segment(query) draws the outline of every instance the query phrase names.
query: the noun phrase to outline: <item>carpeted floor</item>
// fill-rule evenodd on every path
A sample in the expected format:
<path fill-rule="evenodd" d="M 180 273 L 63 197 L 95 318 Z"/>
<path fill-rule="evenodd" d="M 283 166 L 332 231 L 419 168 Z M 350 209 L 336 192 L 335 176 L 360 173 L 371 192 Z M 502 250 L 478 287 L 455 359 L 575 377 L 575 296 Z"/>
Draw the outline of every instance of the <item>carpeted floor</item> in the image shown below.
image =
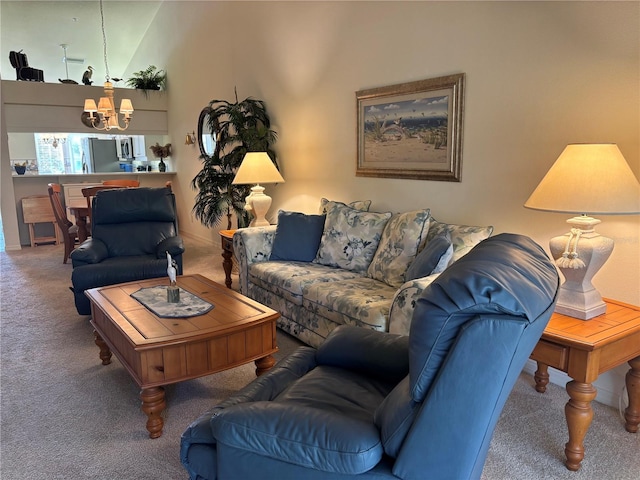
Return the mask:
<path fill-rule="evenodd" d="M 0 478 L 9 480 L 32 479 L 187 479 L 179 460 L 179 438 L 186 426 L 201 413 L 254 379 L 254 365 L 250 364 L 226 372 L 166 387 L 165 433 L 159 439 L 149 440 L 145 427 L 146 417 L 140 410 L 139 389 L 115 357 L 109 366 L 101 366 L 88 318 L 77 315 L 69 288 L 71 264 L 62 265 L 63 246 L 42 246 L 1 253 L 0 370 L 1 423 Z M 640 436 L 626 433 L 616 410 L 594 402 L 595 418 L 585 442 L 587 455 L 580 473 L 568 472 L 562 464 L 566 430 L 563 410 L 567 398 L 564 389 L 551 384 L 543 396 L 532 389 L 532 379 L 522 374 L 507 403 L 493 439 L 483 479 L 605 479 L 630 480 L 640 478 Z M 184 261 L 185 273 L 200 273 L 222 283 L 224 279 L 219 248 L 188 242 Z M 279 358 L 296 349 L 298 341 L 278 331 Z M 473 408 L 473 399 L 469 399 L 469 408 Z"/>

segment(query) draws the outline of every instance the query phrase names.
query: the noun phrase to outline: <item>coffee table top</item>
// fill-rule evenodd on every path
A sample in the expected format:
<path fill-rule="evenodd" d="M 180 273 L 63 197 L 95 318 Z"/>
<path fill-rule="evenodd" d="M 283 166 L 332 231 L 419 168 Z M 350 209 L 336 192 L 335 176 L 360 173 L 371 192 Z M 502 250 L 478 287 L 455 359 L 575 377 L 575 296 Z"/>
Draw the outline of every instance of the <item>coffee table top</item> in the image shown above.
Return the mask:
<path fill-rule="evenodd" d="M 187 340 L 191 342 L 201 335 L 203 339 L 210 338 L 212 334 L 218 335 L 232 333 L 236 330 L 241 330 L 252 324 L 279 317 L 279 313 L 263 305 L 201 275 L 200 274 L 177 276 L 177 286 L 214 305 L 213 309 L 203 315 L 185 318 L 159 318 L 129 294 L 143 288 L 169 284 L 168 278 L 164 277 L 90 289 L 85 292 L 96 308 L 100 308 L 126 336 L 137 347 L 156 345 L 160 343 L 180 343 Z"/>

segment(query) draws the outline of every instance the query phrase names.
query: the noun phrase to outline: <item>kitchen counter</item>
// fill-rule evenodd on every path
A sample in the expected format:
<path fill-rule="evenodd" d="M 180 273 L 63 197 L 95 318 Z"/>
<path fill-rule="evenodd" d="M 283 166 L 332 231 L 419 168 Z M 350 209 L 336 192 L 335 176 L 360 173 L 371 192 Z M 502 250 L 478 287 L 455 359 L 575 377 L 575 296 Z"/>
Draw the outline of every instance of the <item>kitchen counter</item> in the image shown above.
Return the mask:
<path fill-rule="evenodd" d="M 139 172 L 115 172 L 67 174 L 45 174 L 31 173 L 27 172 L 23 175 L 19 175 L 13 171 L 12 176 L 14 178 L 48 178 L 61 178 L 67 180 L 77 181 L 80 179 L 85 178 L 87 182 L 94 181 L 103 177 L 135 177 L 170 176 L 174 176 L 177 172 L 162 172 L 156 171 L 146 172 Z M 63 183 L 61 182 L 52 182 L 55 183 Z"/>

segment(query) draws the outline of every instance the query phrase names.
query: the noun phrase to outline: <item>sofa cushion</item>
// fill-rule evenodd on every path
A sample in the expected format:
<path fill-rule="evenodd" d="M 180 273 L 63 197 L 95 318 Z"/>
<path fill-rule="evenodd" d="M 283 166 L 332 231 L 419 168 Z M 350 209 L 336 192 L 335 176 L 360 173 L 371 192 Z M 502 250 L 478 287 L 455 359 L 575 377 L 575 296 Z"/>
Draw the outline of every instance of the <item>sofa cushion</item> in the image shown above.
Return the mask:
<path fill-rule="evenodd" d="M 304 262 L 273 262 L 269 261 L 249 264 L 249 277 L 250 283 L 257 285 L 298 305 L 302 304 L 303 288 L 310 284 L 341 281 L 361 277 L 358 273 L 317 264 Z"/>
<path fill-rule="evenodd" d="M 405 272 L 416 256 L 419 248 L 429 229 L 429 219 L 430 213 L 429 209 L 395 214 L 388 221 L 383 231 L 380 242 L 372 261 L 367 270 L 368 276 L 398 288 L 405 282 Z"/>
<path fill-rule="evenodd" d="M 442 235 L 445 231 L 449 232 L 453 246 L 453 255 L 450 264 L 456 261 L 471 250 L 473 247 L 491 235 L 493 231 L 493 226 L 475 226 L 448 224 L 436 221 L 432 216 L 427 237 L 427 242 L 438 236 Z"/>
<path fill-rule="evenodd" d="M 391 216 L 391 213 L 364 212 L 342 205 L 337 204 L 328 209 L 323 234 L 315 261 L 321 264 L 361 272 L 366 271 L 377 249 L 383 229 Z"/>
<path fill-rule="evenodd" d="M 309 282 L 303 287 L 303 306 L 308 309 L 339 324 L 344 324 L 364 327 L 384 331 L 388 331 L 388 318 L 391 302 L 397 289 L 379 281 L 365 277 L 361 277 L 348 280 L 338 281 L 329 283 Z"/>
<path fill-rule="evenodd" d="M 270 255 L 270 260 L 310 262 L 314 260 L 318 250 L 324 227 L 325 215 L 307 215 L 303 213 L 296 212 L 280 211 L 278 214 L 278 221 Z"/>
<path fill-rule="evenodd" d="M 406 281 L 412 280 L 418 278 L 425 277 L 433 273 L 439 273 L 434 271 L 439 264 L 443 256 L 449 252 L 449 258 L 450 260 L 453 250 L 450 236 L 448 231 L 441 235 L 436 237 L 429 241 L 426 246 L 416 257 L 407 270 L 405 276 Z"/>
<path fill-rule="evenodd" d="M 322 214 L 326 214 L 329 209 L 336 205 L 345 205 L 358 210 L 363 211 L 369 211 L 370 206 L 372 202 L 368 200 L 361 201 L 361 200 L 351 202 L 347 204 L 340 202 L 332 201 L 325 198 L 322 198 L 320 202 L 319 213 Z"/>

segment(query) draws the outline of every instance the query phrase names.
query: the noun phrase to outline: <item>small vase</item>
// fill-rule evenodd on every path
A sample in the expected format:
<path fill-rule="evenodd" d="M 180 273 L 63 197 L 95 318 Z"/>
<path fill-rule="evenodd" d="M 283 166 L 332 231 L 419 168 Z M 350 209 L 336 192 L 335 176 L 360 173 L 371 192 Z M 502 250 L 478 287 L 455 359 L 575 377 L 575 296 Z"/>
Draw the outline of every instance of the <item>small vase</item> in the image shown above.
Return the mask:
<path fill-rule="evenodd" d="M 26 171 L 26 166 L 24 165 L 14 165 L 14 168 L 17 174 L 20 175 L 24 175 Z"/>
<path fill-rule="evenodd" d="M 166 170 L 166 165 L 161 157 L 158 167 L 160 172 L 165 172 Z"/>

